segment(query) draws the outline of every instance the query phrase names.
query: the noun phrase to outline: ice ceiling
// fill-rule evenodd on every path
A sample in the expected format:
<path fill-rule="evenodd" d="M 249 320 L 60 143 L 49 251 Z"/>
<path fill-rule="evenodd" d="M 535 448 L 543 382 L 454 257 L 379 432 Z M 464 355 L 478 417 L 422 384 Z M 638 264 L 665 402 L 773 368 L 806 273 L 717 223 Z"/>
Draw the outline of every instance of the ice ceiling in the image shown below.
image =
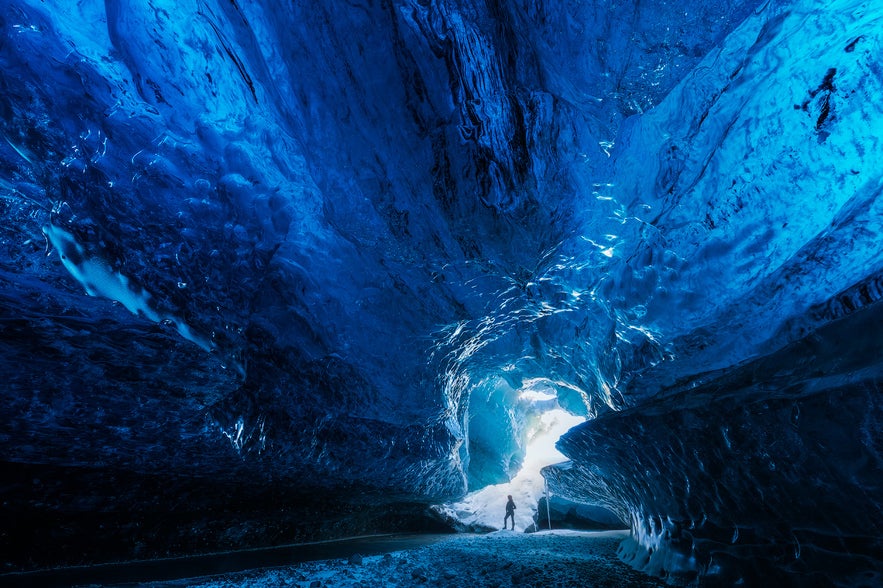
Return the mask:
<path fill-rule="evenodd" d="M 787 578 L 874 583 L 883 566 L 881 351 L 883 112 L 883 5 L 855 0 L 605 1 L 406 0 L 331 2 L 191 0 L 4 0 L 0 5 L 0 301 L 1 450 L 7 476 L 4 509 L 90 512 L 143 505 L 150 491 L 129 496 L 119 480 L 160 475 L 183 502 L 204 500 L 204 485 L 237 489 L 251 483 L 362 500 L 437 501 L 509 478 L 521 463 L 530 411 L 520 399 L 528 390 L 550 391 L 567 411 L 590 418 L 559 444 L 571 462 L 545 471 L 558 494 L 610 507 L 632 526 L 634 545 L 623 550 L 636 566 L 671 577 L 751 581 L 775 568 Z M 91 475 L 114 480 L 99 501 Z"/>

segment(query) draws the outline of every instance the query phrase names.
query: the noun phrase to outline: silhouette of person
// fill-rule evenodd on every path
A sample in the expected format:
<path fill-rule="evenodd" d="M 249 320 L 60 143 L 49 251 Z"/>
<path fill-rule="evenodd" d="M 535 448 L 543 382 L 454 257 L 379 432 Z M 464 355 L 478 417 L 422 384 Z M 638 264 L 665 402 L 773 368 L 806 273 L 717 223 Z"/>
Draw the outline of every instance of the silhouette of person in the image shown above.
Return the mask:
<path fill-rule="evenodd" d="M 506 513 L 504 519 L 504 524 L 503 529 L 507 529 L 507 522 L 510 516 L 512 520 L 512 529 L 513 531 L 515 526 L 514 521 L 514 511 L 516 507 L 511 495 L 508 495 L 508 501 L 506 505 Z"/>

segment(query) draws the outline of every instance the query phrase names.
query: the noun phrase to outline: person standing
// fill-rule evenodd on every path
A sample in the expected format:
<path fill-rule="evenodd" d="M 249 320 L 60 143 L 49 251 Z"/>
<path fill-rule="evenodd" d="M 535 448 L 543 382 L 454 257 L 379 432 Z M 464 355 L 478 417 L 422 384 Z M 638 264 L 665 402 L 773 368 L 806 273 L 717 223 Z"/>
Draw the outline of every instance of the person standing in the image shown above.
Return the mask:
<path fill-rule="evenodd" d="M 514 511 L 516 507 L 511 495 L 508 495 L 508 501 L 506 505 L 506 511 L 504 519 L 504 524 L 503 529 L 507 529 L 507 521 L 511 516 L 512 522 L 512 529 L 513 531 L 515 526 L 514 521 Z"/>

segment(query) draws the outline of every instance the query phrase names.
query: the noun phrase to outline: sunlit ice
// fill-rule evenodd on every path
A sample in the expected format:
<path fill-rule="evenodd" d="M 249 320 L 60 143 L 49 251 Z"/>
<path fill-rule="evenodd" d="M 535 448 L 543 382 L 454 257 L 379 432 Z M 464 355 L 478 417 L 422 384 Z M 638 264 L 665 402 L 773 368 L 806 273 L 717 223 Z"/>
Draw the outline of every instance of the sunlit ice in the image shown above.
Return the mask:
<path fill-rule="evenodd" d="M 469 493 L 459 502 L 442 505 L 441 509 L 466 525 L 483 526 L 499 529 L 503 520 L 507 496 L 511 495 L 516 504 L 515 519 L 515 531 L 522 531 L 534 523 L 533 517 L 536 511 L 538 501 L 546 491 L 544 478 L 539 471 L 545 466 L 563 461 L 567 458 L 554 446 L 559 438 L 571 428 L 585 421 L 584 417 L 574 416 L 556 405 L 556 407 L 541 413 L 528 430 L 525 456 L 520 469 L 509 482 L 487 486 Z M 541 403 L 547 403 L 555 398 L 546 392 L 530 388 L 520 391 L 519 399 Z"/>

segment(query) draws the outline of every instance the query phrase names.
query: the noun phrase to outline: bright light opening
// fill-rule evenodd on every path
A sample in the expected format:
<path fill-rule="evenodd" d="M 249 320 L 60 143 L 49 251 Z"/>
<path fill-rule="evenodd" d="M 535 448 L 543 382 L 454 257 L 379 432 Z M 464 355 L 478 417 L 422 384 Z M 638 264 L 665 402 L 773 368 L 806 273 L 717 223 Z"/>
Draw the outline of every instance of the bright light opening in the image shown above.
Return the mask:
<path fill-rule="evenodd" d="M 466 495 L 462 501 L 444 505 L 444 511 L 466 525 L 477 524 L 502 529 L 507 495 L 512 495 L 516 504 L 515 519 L 515 531 L 521 532 L 534 523 L 533 519 L 538 501 L 544 494 L 544 480 L 540 472 L 542 467 L 563 461 L 567 458 L 554 447 L 560 436 L 571 428 L 585 421 L 584 417 L 575 416 L 558 407 L 542 413 L 529 433 L 522 467 L 510 482 L 486 487 Z M 540 393 L 529 390 L 522 393 L 521 399 L 546 400 L 552 399 L 527 397 Z"/>

